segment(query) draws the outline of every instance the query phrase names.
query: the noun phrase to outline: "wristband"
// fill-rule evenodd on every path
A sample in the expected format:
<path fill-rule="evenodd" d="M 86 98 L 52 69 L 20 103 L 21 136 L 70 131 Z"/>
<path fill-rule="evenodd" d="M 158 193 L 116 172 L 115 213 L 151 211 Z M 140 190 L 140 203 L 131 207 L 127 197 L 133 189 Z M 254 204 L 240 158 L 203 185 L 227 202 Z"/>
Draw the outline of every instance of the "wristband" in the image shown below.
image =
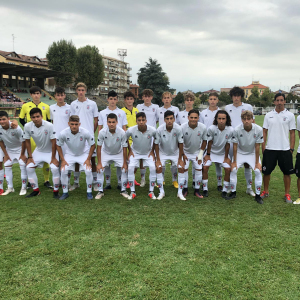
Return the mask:
<path fill-rule="evenodd" d="M 202 160 L 203 159 L 203 155 L 204 151 L 201 149 L 198 156 L 198 160 Z"/>
<path fill-rule="evenodd" d="M 210 153 L 207 152 L 206 154 L 209 156 L 210 156 Z"/>
<path fill-rule="evenodd" d="M 294 149 L 290 148 L 290 151 L 294 152 Z"/>
<path fill-rule="evenodd" d="M 31 157 L 27 156 L 29 157 L 27 158 L 32 158 L 32 155 Z"/>

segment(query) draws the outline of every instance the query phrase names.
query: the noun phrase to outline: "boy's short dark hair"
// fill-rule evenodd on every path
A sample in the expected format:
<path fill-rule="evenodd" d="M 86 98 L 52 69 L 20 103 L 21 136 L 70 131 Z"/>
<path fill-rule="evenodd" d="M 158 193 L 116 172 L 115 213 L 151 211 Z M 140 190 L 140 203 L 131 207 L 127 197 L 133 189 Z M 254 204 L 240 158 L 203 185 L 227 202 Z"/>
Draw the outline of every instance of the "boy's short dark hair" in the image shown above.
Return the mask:
<path fill-rule="evenodd" d="M 219 97 L 218 93 L 214 92 L 213 92 L 211 93 L 210 93 L 208 97 L 214 96 L 218 98 L 219 98 Z"/>
<path fill-rule="evenodd" d="M 42 91 L 40 87 L 36 86 L 32 86 L 30 89 L 30 94 L 33 94 L 37 92 L 42 93 Z"/>
<path fill-rule="evenodd" d="M 36 107 L 37 108 L 32 108 L 30 111 L 30 116 L 35 115 L 33 114 L 39 113 L 42 117 L 42 113 L 41 109 L 40 109 Z"/>
<path fill-rule="evenodd" d="M 151 89 L 144 89 L 142 93 L 142 96 L 153 96 L 154 93 L 153 92 Z"/>
<path fill-rule="evenodd" d="M 285 101 L 285 94 L 283 93 L 279 93 L 275 94 L 274 98 L 274 102 L 277 98 L 277 97 L 282 96 L 283 96 L 283 97 Z"/>
<path fill-rule="evenodd" d="M 168 117 L 172 115 L 174 118 L 174 112 L 173 112 L 169 110 L 167 110 L 164 114 L 164 118 Z"/>
<path fill-rule="evenodd" d="M 65 89 L 62 87 L 58 87 L 60 86 L 56 87 L 55 92 L 55 94 L 65 94 Z"/>
<path fill-rule="evenodd" d="M 134 94 L 130 91 L 126 91 L 124 94 L 124 99 L 131 97 L 135 98 Z"/>
<path fill-rule="evenodd" d="M 111 97 L 118 97 L 118 94 L 113 90 L 108 93 L 108 98 Z"/>
<path fill-rule="evenodd" d="M 69 117 L 69 122 L 80 122 L 80 119 L 78 115 L 73 115 Z"/>
<path fill-rule="evenodd" d="M 0 111 L 0 117 L 4 117 L 8 118 L 8 115 L 6 111 Z"/>
<path fill-rule="evenodd" d="M 113 113 L 111 113 L 107 115 L 107 120 L 110 119 L 116 119 L 114 120 L 118 121 L 117 115 Z"/>
<path fill-rule="evenodd" d="M 196 113 L 199 117 L 199 110 L 195 109 L 193 109 L 189 111 L 188 115 L 189 117 L 192 113 Z"/>
<path fill-rule="evenodd" d="M 144 112 L 140 112 L 136 114 L 136 119 L 138 119 L 140 117 L 146 118 L 146 114 Z"/>
<path fill-rule="evenodd" d="M 239 87 L 235 87 L 231 89 L 229 94 L 231 98 L 234 96 L 241 96 L 241 98 L 244 98 L 245 93 L 243 89 Z"/>

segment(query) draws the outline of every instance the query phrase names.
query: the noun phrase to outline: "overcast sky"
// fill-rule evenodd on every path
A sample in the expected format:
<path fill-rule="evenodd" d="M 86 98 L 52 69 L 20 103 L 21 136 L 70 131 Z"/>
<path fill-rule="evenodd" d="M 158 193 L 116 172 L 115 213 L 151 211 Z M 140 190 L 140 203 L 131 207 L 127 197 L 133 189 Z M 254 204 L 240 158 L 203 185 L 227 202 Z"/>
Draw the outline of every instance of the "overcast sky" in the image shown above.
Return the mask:
<path fill-rule="evenodd" d="M 1 21 L 0 32 L 0 50 L 13 51 L 12 34 L 15 34 L 15 52 L 45 57 L 50 44 L 61 39 L 72 40 L 77 48 L 88 44 L 97 46 L 101 54 L 117 58 L 117 48 L 124 48 L 128 50 L 128 55 L 125 60 L 131 64 L 133 84 L 138 80 L 136 74 L 150 57 L 157 59 L 169 77 L 171 87 L 181 91 L 190 89 L 196 92 L 213 88 L 218 90 L 223 87 L 242 86 L 250 84 L 253 78 L 270 87 L 274 91 L 280 88 L 286 90 L 296 83 L 300 83 L 300 61 L 299 57 L 300 43 L 299 25 L 300 2 L 295 0 L 286 1 L 242 0 L 202 0 L 198 1 L 186 0 L 163 1 L 159 0 L 143 1 L 120 0 L 106 1 L 90 0 L 86 1 L 70 0 L 34 1 L 12 1 L 0 2 Z"/>

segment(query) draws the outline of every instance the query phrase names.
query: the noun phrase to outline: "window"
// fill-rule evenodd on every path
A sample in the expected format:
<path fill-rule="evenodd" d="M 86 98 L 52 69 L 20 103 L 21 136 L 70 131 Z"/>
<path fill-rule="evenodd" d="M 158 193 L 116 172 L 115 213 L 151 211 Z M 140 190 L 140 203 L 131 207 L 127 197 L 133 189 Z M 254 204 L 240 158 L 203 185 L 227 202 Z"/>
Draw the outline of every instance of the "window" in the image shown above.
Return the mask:
<path fill-rule="evenodd" d="M 109 88 L 105 88 L 105 91 L 109 90 L 107 89 Z"/>
<path fill-rule="evenodd" d="M 105 84 L 107 84 L 107 81 L 105 81 Z"/>

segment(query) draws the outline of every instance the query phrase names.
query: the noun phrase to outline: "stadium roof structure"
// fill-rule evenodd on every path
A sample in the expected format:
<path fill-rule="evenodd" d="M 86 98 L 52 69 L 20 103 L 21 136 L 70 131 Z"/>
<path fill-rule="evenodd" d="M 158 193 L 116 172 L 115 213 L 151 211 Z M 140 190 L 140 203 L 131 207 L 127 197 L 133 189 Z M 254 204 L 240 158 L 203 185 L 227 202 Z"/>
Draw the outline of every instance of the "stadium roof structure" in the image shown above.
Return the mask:
<path fill-rule="evenodd" d="M 24 66 L 16 65 L 8 63 L 0 63 L 0 74 L 1 74 L 26 77 L 39 78 L 48 78 L 56 76 L 71 75 L 70 73 L 64 72 L 55 71 L 50 69 L 43 68 L 39 68 Z"/>

